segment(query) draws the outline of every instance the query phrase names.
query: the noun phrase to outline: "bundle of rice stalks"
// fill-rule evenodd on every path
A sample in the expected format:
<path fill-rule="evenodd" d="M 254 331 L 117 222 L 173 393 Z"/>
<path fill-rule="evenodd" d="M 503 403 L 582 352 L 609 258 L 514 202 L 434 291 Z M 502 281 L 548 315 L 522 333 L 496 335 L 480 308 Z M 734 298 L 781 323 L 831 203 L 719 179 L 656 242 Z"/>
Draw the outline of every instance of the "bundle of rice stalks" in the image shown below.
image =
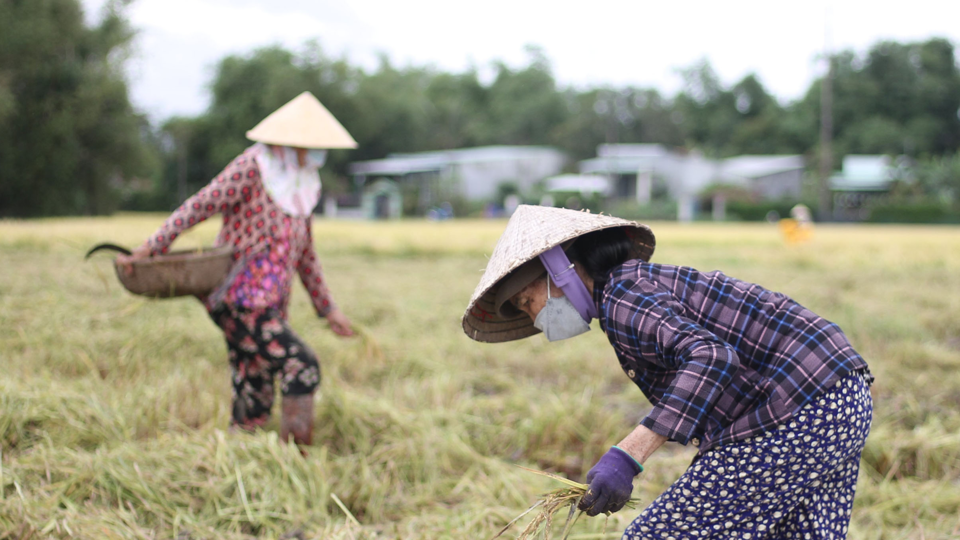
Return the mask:
<path fill-rule="evenodd" d="M 380 344 L 373 332 L 364 325 L 355 322 L 351 325 L 355 333 L 360 339 L 364 359 L 369 360 L 375 360 L 377 364 L 381 364 L 386 360 Z"/>
<path fill-rule="evenodd" d="M 535 509 L 540 509 L 516 539 L 523 540 L 533 539 L 538 536 L 547 540 L 551 539 L 551 534 L 554 516 L 565 507 L 570 506 L 562 533 L 561 540 L 567 540 L 573 526 L 579 519 L 584 511 L 577 512 L 577 506 L 590 486 L 551 473 L 520 467 L 520 468 L 539 475 L 548 477 L 564 483 L 567 487 L 555 489 L 542 495 L 540 499 L 532 505 L 528 509 L 512 520 L 495 535 L 492 540 L 500 537 L 516 523 Z M 625 508 L 635 509 L 637 499 L 631 499 L 626 503 Z"/>

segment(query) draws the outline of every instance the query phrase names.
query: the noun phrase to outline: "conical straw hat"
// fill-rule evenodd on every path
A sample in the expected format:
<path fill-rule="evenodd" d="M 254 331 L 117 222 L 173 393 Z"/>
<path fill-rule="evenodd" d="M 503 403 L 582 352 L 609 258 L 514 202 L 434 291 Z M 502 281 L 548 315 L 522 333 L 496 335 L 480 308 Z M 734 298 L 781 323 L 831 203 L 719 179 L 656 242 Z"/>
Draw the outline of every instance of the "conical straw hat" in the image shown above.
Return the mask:
<path fill-rule="evenodd" d="M 635 252 L 631 254 L 633 258 L 650 259 L 655 248 L 655 239 L 651 230 L 644 225 L 615 217 L 565 209 L 525 205 L 520 205 L 510 219 L 493 252 L 485 270 L 463 316 L 462 325 L 466 334 L 474 340 L 485 342 L 504 342 L 522 338 L 539 333 L 529 316 L 524 313 L 514 317 L 504 317 L 495 312 L 496 289 L 512 271 L 546 251 L 567 241 L 598 230 L 623 226 L 629 238 L 634 241 Z"/>
<path fill-rule="evenodd" d="M 301 94 L 271 114 L 246 133 L 247 138 L 253 141 L 276 145 L 316 149 L 357 148 L 357 143 L 340 123 L 336 119 L 308 90 Z"/>

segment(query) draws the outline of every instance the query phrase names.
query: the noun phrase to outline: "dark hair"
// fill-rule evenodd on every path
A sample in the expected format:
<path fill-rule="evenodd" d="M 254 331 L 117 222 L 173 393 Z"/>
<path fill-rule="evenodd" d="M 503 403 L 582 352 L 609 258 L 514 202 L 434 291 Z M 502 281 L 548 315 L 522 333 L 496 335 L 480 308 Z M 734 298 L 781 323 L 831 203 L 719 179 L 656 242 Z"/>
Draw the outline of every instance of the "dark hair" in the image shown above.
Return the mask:
<path fill-rule="evenodd" d="M 633 244 L 628 238 L 622 227 L 604 229 L 586 234 L 578 238 L 572 246 L 566 252 L 569 259 L 573 262 L 579 262 L 584 268 L 587 274 L 595 281 L 606 281 L 611 270 L 629 260 Z"/>

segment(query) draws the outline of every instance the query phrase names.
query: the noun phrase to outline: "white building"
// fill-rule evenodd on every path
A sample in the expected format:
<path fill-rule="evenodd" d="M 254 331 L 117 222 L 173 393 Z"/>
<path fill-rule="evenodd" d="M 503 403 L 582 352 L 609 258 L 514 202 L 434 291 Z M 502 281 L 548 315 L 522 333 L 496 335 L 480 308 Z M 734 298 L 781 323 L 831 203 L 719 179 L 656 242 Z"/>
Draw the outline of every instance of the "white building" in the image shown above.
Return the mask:
<path fill-rule="evenodd" d="M 404 196 L 416 197 L 418 211 L 422 212 L 432 206 L 454 197 L 472 201 L 494 200 L 501 185 L 509 184 L 523 193 L 527 193 L 534 184 L 560 172 L 567 161 L 566 154 L 554 148 L 534 146 L 491 146 L 462 149 L 406 154 L 394 154 L 382 159 L 351 163 L 349 171 L 358 185 L 365 186 L 379 179 L 388 179 L 398 183 Z"/>
<path fill-rule="evenodd" d="M 800 197 L 805 164 L 801 155 L 741 156 L 719 160 L 707 158 L 697 152 L 677 153 L 660 144 L 603 144 L 597 148 L 597 157 L 579 162 L 580 174 L 602 175 L 608 179 L 612 196 L 623 199 L 632 199 L 641 204 L 645 204 L 658 197 L 665 196 L 678 202 L 678 220 L 685 221 L 692 219 L 697 196 L 708 186 L 718 184 L 742 187 L 762 199 L 773 200 Z"/>
<path fill-rule="evenodd" d="M 841 172 L 834 174 L 830 180 L 831 189 L 840 192 L 884 192 L 889 190 L 897 175 L 897 170 L 889 156 L 883 155 L 846 155 L 843 160 Z"/>
<path fill-rule="evenodd" d="M 725 159 L 720 162 L 717 178 L 717 183 L 742 186 L 764 200 L 796 199 L 800 197 L 805 164 L 802 155 L 745 155 Z"/>
<path fill-rule="evenodd" d="M 885 155 L 848 155 L 843 158 L 842 171 L 830 177 L 830 187 L 833 193 L 833 214 L 835 219 L 846 220 L 860 220 L 866 217 L 868 203 L 882 197 L 891 189 L 895 180 L 910 177 L 910 162 L 904 155 L 895 160 Z"/>
<path fill-rule="evenodd" d="M 545 191 L 549 193 L 555 193 L 578 192 L 585 196 L 596 194 L 606 197 L 612 194 L 610 183 L 606 177 L 598 175 L 574 174 L 563 174 L 547 178 L 545 182 Z"/>

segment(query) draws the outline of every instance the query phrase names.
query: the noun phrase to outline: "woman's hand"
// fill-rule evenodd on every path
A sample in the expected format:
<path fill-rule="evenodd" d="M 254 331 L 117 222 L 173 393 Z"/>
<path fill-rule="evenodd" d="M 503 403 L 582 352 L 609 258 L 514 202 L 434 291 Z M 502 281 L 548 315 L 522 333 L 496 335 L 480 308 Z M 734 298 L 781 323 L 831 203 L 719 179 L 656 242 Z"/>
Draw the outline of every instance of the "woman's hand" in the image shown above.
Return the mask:
<path fill-rule="evenodd" d="M 612 447 L 587 474 L 587 480 L 589 488 L 580 501 L 578 507 L 591 517 L 603 513 L 619 511 L 629 501 L 633 488 L 633 478 L 643 470 L 639 464 L 627 453 L 616 447 Z"/>
<path fill-rule="evenodd" d="M 326 315 L 326 318 L 331 329 L 337 335 L 344 337 L 348 337 L 354 335 L 350 321 L 340 310 L 335 308 Z"/>
<path fill-rule="evenodd" d="M 133 272 L 132 263 L 150 256 L 150 248 L 145 245 L 141 245 L 132 251 L 131 255 L 118 255 L 116 259 L 117 264 L 121 268 L 125 275 L 129 275 Z"/>
<path fill-rule="evenodd" d="M 642 425 L 639 425 L 616 446 L 610 449 L 587 474 L 588 491 L 580 501 L 579 508 L 592 517 L 600 513 L 619 511 L 629 499 L 633 488 L 632 482 L 634 477 L 642 471 L 642 463 L 668 439 L 654 432 Z"/>

